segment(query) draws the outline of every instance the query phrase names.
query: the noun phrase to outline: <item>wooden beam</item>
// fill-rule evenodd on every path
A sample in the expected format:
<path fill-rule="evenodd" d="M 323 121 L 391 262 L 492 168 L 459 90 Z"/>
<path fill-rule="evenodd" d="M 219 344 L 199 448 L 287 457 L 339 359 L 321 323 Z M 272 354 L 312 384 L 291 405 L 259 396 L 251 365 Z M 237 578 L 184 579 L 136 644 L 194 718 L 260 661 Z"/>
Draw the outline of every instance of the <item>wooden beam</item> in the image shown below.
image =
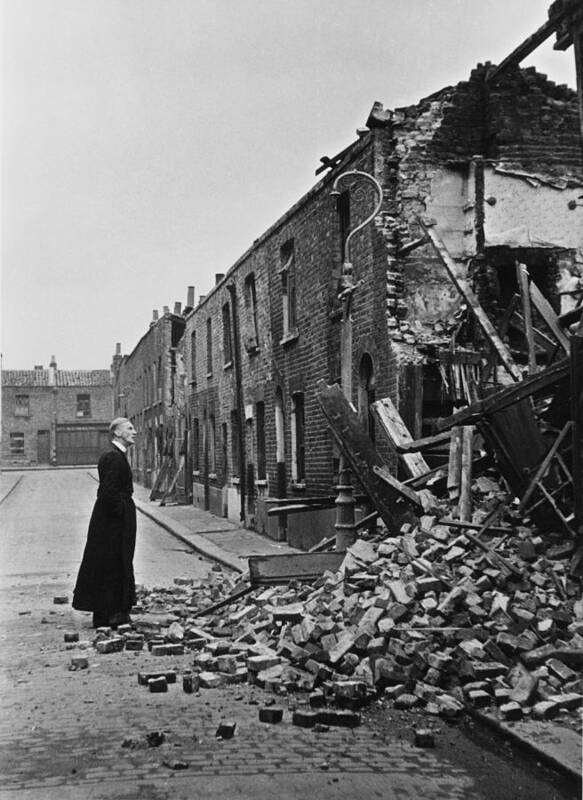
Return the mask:
<path fill-rule="evenodd" d="M 426 437 L 419 439 L 413 439 L 409 442 L 403 441 L 399 444 L 394 445 L 395 450 L 400 454 L 413 453 L 450 441 L 451 437 L 451 432 L 445 431 L 432 436 Z"/>
<path fill-rule="evenodd" d="M 267 509 L 267 516 L 276 516 L 283 513 L 303 513 L 329 509 L 333 508 L 333 505 L 324 505 L 320 506 L 297 503 L 289 503 L 291 504 L 272 507 Z"/>
<path fill-rule="evenodd" d="M 568 359 L 564 359 L 539 373 L 524 379 L 520 382 L 504 388 L 488 396 L 442 420 L 437 421 L 436 426 L 441 431 L 448 430 L 454 426 L 475 423 L 486 413 L 498 411 L 523 399 L 534 395 L 541 391 L 566 378 L 569 374 L 570 365 Z"/>
<path fill-rule="evenodd" d="M 535 490 L 546 473 L 553 459 L 557 453 L 561 444 L 571 427 L 572 422 L 568 421 L 564 426 L 545 456 L 535 473 L 526 491 L 522 497 L 518 510 L 519 514 L 524 511 L 532 494 Z"/>
<path fill-rule="evenodd" d="M 487 83 L 494 83 L 500 76 L 504 72 L 508 69 L 519 65 L 521 61 L 536 49 L 554 33 L 559 23 L 565 15 L 565 12 L 555 15 L 552 20 L 548 20 L 539 28 L 519 45 L 496 67 L 487 75 Z"/>
<path fill-rule="evenodd" d="M 417 493 L 409 487 L 399 481 L 394 476 L 393 477 L 385 466 L 374 466 L 373 470 L 395 493 L 402 495 L 404 499 L 419 509 L 423 510 L 423 508 L 421 500 Z"/>
<path fill-rule="evenodd" d="M 414 441 L 397 409 L 389 398 L 384 398 L 372 404 L 373 413 L 391 445 L 400 455 L 409 477 L 419 477 L 427 473 L 430 469 L 424 458 L 417 453 L 403 450 Z"/>
<path fill-rule="evenodd" d="M 418 220 L 426 233 L 440 259 L 457 289 L 465 298 L 484 334 L 497 354 L 501 362 L 507 371 L 515 381 L 520 381 L 522 376 L 510 352 L 497 333 L 492 323 L 479 302 L 468 282 L 457 274 L 459 266 L 453 259 L 434 229 L 425 225 L 421 220 Z"/>
<path fill-rule="evenodd" d="M 532 312 L 530 298 L 530 278 L 526 265 L 516 262 L 516 270 L 517 280 L 520 290 L 525 330 L 525 334 L 528 350 L 528 373 L 533 375 L 536 371 L 536 359 L 535 344 L 532 320 Z"/>
<path fill-rule="evenodd" d="M 559 321 L 556 313 L 550 304 L 533 281 L 530 281 L 529 292 L 530 290 L 530 298 L 533 304 L 561 346 L 568 355 L 570 351 L 570 337 L 566 334 Z"/>

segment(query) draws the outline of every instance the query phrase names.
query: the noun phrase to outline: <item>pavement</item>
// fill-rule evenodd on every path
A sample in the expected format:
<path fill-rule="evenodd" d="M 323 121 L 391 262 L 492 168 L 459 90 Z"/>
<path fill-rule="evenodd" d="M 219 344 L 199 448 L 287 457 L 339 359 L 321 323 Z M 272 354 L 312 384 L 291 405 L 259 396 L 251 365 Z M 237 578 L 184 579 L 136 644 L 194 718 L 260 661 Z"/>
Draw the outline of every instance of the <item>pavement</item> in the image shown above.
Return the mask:
<path fill-rule="evenodd" d="M 138 510 L 195 552 L 241 574 L 247 572 L 247 559 L 253 555 L 293 554 L 301 551 L 270 539 L 258 533 L 190 505 L 170 505 L 160 506 L 159 502 L 149 500 L 149 489 L 135 484 L 134 499 Z M 521 748 L 539 761 L 562 774 L 580 786 L 582 774 L 582 761 L 581 734 L 552 720 L 542 722 L 528 719 L 517 722 L 506 722 L 498 719 L 495 713 L 488 711 L 476 711 L 471 715 L 477 723 L 494 730 L 496 736 Z M 16 488 L 23 475 L 3 470 L 0 485 L 0 506 Z M 86 468 L 90 475 L 97 481 L 96 469 Z"/>

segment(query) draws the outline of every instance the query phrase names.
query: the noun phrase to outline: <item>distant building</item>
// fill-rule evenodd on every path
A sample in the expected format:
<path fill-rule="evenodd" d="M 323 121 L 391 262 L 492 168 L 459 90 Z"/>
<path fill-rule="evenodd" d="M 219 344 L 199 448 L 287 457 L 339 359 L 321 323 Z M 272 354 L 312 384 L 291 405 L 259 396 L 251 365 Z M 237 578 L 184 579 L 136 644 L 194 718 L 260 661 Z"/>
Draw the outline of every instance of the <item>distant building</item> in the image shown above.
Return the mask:
<path fill-rule="evenodd" d="M 109 370 L 59 370 L 53 356 L 48 369 L 38 366 L 31 370 L 2 370 L 2 432 L 1 461 L 3 466 L 23 466 L 47 464 L 58 465 L 95 464 L 109 440 L 108 428 L 113 411 L 111 374 Z"/>

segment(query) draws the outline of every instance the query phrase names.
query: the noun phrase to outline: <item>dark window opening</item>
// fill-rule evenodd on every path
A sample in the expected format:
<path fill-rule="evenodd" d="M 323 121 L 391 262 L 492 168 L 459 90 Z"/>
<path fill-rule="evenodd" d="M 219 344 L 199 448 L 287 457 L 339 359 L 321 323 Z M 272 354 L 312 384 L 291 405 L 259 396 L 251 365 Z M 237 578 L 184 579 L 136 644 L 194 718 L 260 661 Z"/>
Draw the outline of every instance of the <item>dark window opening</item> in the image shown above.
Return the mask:
<path fill-rule="evenodd" d="M 257 476 L 258 480 L 266 480 L 266 453 L 265 430 L 265 404 L 259 401 L 256 405 L 256 427 L 257 449 Z"/>
<path fill-rule="evenodd" d="M 91 411 L 90 394 L 78 394 L 76 399 L 77 401 L 76 416 L 79 418 L 86 418 L 91 417 Z"/>
<path fill-rule="evenodd" d="M 231 325 L 230 304 L 228 303 L 223 305 L 222 311 L 223 331 L 223 350 L 224 364 L 227 365 L 232 363 L 232 332 Z"/>

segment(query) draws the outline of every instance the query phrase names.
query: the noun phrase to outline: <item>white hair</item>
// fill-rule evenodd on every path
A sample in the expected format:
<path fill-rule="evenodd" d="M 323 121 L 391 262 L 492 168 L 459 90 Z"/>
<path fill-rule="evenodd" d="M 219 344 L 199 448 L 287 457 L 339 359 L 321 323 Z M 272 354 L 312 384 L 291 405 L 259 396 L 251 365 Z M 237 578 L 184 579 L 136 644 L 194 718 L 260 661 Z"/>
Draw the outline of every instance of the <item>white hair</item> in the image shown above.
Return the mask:
<path fill-rule="evenodd" d="M 120 425 L 126 422 L 131 422 L 127 418 L 123 417 L 118 417 L 113 420 L 110 424 L 109 428 L 109 432 L 114 435 Z"/>

